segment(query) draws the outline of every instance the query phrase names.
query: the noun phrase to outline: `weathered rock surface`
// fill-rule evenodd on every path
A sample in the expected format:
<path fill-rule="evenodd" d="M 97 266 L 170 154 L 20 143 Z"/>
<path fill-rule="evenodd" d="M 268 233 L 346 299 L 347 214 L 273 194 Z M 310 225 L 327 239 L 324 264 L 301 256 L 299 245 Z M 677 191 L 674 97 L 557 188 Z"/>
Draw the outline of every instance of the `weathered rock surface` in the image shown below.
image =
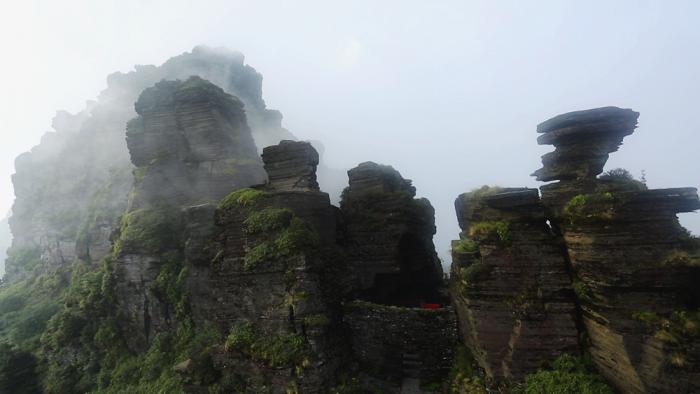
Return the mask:
<path fill-rule="evenodd" d="M 558 116 L 540 124 L 537 128 L 538 133 L 543 133 L 538 139 L 538 144 L 550 144 L 556 147 L 555 151 L 542 156 L 543 167 L 532 174 L 542 181 L 580 179 L 597 175 L 601 173 L 610 153 L 616 151 L 625 136 L 632 134 L 637 123 L 638 113 L 628 109 L 622 109 L 615 107 L 605 107 L 584 111 L 578 111 Z"/>
<path fill-rule="evenodd" d="M 187 264 L 189 275 L 186 283 L 195 322 L 202 324 L 207 321 L 215 322 L 226 333 L 250 332 L 255 343 L 241 343 L 219 352 L 215 362 L 221 372 L 239 377 L 239 385 L 231 389 L 245 392 L 268 388 L 277 393 L 295 387 L 303 393 L 325 393 L 334 382 L 336 371 L 347 357 L 347 348 L 339 325 L 337 289 L 327 275 L 328 268 L 337 262 L 330 260 L 336 240 L 336 211 L 330 204 L 328 195 L 317 190 L 280 190 L 272 185 L 255 189 L 246 189 L 233 193 L 216 209 L 211 206 L 192 207 L 187 212 Z M 277 146 L 277 152 L 292 147 L 283 157 L 301 163 L 307 156 L 309 151 L 284 143 Z M 282 352 L 276 355 L 264 352 Z"/>
<path fill-rule="evenodd" d="M 279 190 L 318 191 L 319 187 L 316 177 L 316 169 L 319 163 L 319 155 L 310 143 L 298 141 L 284 140 L 277 145 L 269 146 L 263 149 L 262 157 L 265 169 L 268 175 L 268 187 L 274 189 Z"/>
<path fill-rule="evenodd" d="M 141 207 L 143 201 L 179 206 L 191 205 L 197 202 L 218 201 L 234 189 L 265 182 L 265 176 L 246 118 L 242 103 L 219 88 L 198 77 L 192 77 L 185 81 L 162 81 L 144 91 L 135 105 L 139 116 L 128 123 L 127 132 L 127 143 L 137 175 L 138 189 L 132 200 L 132 208 Z"/>
<path fill-rule="evenodd" d="M 53 121 L 54 132 L 47 132 L 39 145 L 16 159 L 13 181 L 16 197 L 10 222 L 13 235 L 13 244 L 9 256 L 6 280 L 14 280 L 40 265 L 48 268 L 70 263 L 77 257 L 92 262 L 98 262 L 112 248 L 106 235 L 119 225 L 118 218 L 125 210 L 132 181 L 131 173 L 132 165 L 124 138 L 127 121 L 135 117 L 134 103 L 144 89 L 162 80 L 186 79 L 193 75 L 197 75 L 221 87 L 224 91 L 237 97 L 244 105 L 248 123 L 259 147 L 277 143 L 280 139 L 293 139 L 292 135 L 280 125 L 282 117 L 278 111 L 267 109 L 262 96 L 262 76 L 251 67 L 245 64 L 243 55 L 234 51 L 197 46 L 191 51 L 170 59 L 160 66 L 135 66 L 135 70 L 127 73 L 115 73 L 108 76 L 106 89 L 101 92 L 97 100 L 89 102 L 84 110 L 74 115 L 59 111 Z M 209 171 L 221 171 L 217 166 Z"/>
<path fill-rule="evenodd" d="M 135 181 L 128 210 L 124 216 L 116 249 L 115 272 L 119 305 L 126 314 L 125 331 L 132 333 L 127 339 L 133 350 L 144 351 L 156 334 L 174 329 L 176 316 L 175 305 L 163 294 L 158 294 L 159 278 L 167 267 L 176 266 L 183 257 L 183 232 L 184 224 L 181 209 L 192 204 L 218 201 L 231 190 L 263 182 L 265 178 L 246 120 L 242 103 L 214 85 L 197 77 L 192 77 L 186 81 L 162 81 L 144 91 L 136 103 L 138 117 L 128 122 L 127 143 L 133 160 Z"/>
<path fill-rule="evenodd" d="M 341 207 L 346 228 L 346 243 L 352 270 L 357 280 L 358 298 L 384 304 L 412 306 L 440 299 L 439 289 L 442 285 L 442 269 L 436 254 L 432 239 L 435 232 L 434 210 L 427 199 L 414 199 L 416 189 L 392 167 L 366 162 L 348 171 L 349 185 L 343 192 Z"/>
<path fill-rule="evenodd" d="M 575 277 L 575 287 L 582 310 L 582 317 L 590 342 L 590 353 L 600 372 L 623 392 L 645 393 L 658 392 L 695 392 L 700 390 L 700 317 L 698 311 L 700 296 L 697 284 L 700 279 L 699 244 L 678 224 L 676 213 L 692 211 L 700 207 L 696 190 L 692 188 L 646 190 L 645 185 L 626 176 L 607 176 L 598 178 L 609 152 L 614 151 L 623 137 L 632 133 L 636 122 L 637 112 L 606 108 L 562 115 L 540 125 L 538 131 L 547 132 L 537 141 L 557 146 L 554 153 L 543 156 L 543 169 L 536 171 L 539 180 L 561 180 L 541 187 L 544 203 L 550 212 L 550 219 L 563 236 Z"/>
<path fill-rule="evenodd" d="M 462 340 L 489 377 L 519 380 L 566 352 L 579 353 L 576 308 L 568 270 L 561 246 L 545 222 L 544 212 L 536 189 L 514 188 L 490 188 L 485 188 L 461 195 L 455 203 L 460 225 L 463 230 L 460 241 L 453 241 L 452 257 L 451 294 L 459 319 Z"/>

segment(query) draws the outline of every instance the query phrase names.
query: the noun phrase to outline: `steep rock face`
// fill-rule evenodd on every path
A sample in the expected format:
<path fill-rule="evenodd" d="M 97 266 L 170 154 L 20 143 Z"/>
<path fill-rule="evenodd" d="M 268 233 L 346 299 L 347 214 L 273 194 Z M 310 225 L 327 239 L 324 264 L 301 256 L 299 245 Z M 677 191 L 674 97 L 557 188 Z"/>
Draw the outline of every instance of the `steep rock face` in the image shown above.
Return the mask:
<path fill-rule="evenodd" d="M 356 278 L 359 298 L 383 304 L 414 306 L 422 302 L 429 302 L 440 298 L 438 291 L 442 283 L 442 270 L 431 239 L 435 232 L 434 219 L 434 210 L 427 199 L 414 199 L 416 189 L 392 167 L 366 162 L 348 171 L 349 185 L 343 192 L 341 207 L 346 228 L 346 242 L 352 270 Z"/>
<path fill-rule="evenodd" d="M 676 213 L 692 211 L 700 207 L 696 190 L 692 188 L 647 190 L 645 185 L 622 174 L 611 174 L 596 178 L 600 174 L 608 152 L 615 151 L 624 136 L 631 134 L 636 124 L 637 112 L 610 107 L 561 115 L 540 125 L 537 130 L 545 134 L 537 140 L 543 144 L 555 144 L 556 160 L 551 160 L 552 154 L 543 156 L 543 168 L 535 173 L 540 180 L 560 180 L 542 187 L 543 201 L 551 213 L 551 219 L 563 236 L 575 277 L 574 284 L 582 310 L 582 317 L 590 342 L 590 354 L 601 373 L 624 392 L 694 392 L 700 390 L 700 315 L 698 311 L 700 296 L 696 283 L 700 280 L 699 245 L 678 223 Z"/>
<path fill-rule="evenodd" d="M 272 169 L 271 182 L 265 186 L 233 192 L 220 203 L 218 209 L 207 205 L 190 208 L 187 212 L 187 232 L 186 263 L 189 274 L 186 283 L 194 320 L 199 325 L 209 320 L 230 334 L 226 347 L 219 350 L 215 359 L 216 366 L 224 374 L 235 377 L 236 384 L 228 388 L 234 392 L 251 392 L 268 389 L 275 393 L 295 389 L 305 393 L 327 393 L 344 358 L 345 341 L 338 325 L 338 290 L 326 272 L 337 262 L 331 259 L 336 240 L 336 214 L 327 194 L 311 188 L 301 189 L 297 186 L 316 175 L 307 169 L 308 157 L 318 157 L 308 143 L 283 142 L 277 146 L 266 148 L 263 157 L 266 168 Z M 288 171 L 284 182 L 278 182 L 276 162 L 304 163 L 305 171 Z"/>
<path fill-rule="evenodd" d="M 489 377 L 520 380 L 563 353 L 579 353 L 575 303 L 569 275 L 561 246 L 545 222 L 544 212 L 536 189 L 502 188 L 484 188 L 460 195 L 455 204 L 462 232 L 460 241 L 454 241 L 452 250 L 453 258 L 451 281 L 451 295 L 459 318 L 462 340 Z"/>
<path fill-rule="evenodd" d="M 144 91 L 134 106 L 140 116 L 127 123 L 127 143 L 137 176 L 138 192 L 132 198 L 132 208 L 139 207 L 146 201 L 177 206 L 191 205 L 197 202 L 218 201 L 234 189 L 265 182 L 265 175 L 246 121 L 242 103 L 219 88 L 198 77 L 192 77 L 185 81 L 163 81 Z"/>
<path fill-rule="evenodd" d="M 318 152 L 314 149 L 310 143 L 286 140 L 282 140 L 280 144 L 267 147 L 263 149 L 262 157 L 265 163 L 265 170 L 268 175 L 268 187 L 275 189 L 286 190 L 311 191 L 318 191 L 319 187 L 316 177 L 316 169 L 319 163 L 319 157 Z"/>
<path fill-rule="evenodd" d="M 166 268 L 180 265 L 183 258 L 183 233 L 185 225 L 180 211 L 184 207 L 199 203 L 218 201 L 231 190 L 263 182 L 265 178 L 246 120 L 241 102 L 212 84 L 197 77 L 192 77 L 186 81 L 163 81 L 144 91 L 135 105 L 139 116 L 128 123 L 127 142 L 135 169 L 135 182 L 131 195 L 129 209 L 123 218 L 119 238 L 115 247 L 116 255 L 115 271 L 119 304 L 127 314 L 126 331 L 134 333 L 128 339 L 132 349 L 142 352 L 158 333 L 173 329 L 176 317 L 176 307 L 157 286 L 164 285 L 159 278 Z"/>
<path fill-rule="evenodd" d="M 243 54 L 223 49 L 215 49 L 199 46 L 188 52 L 170 59 L 160 66 L 135 66 L 135 70 L 127 73 L 115 73 L 108 76 L 106 89 L 101 92 L 97 100 L 89 102 L 84 110 L 74 115 L 59 111 L 53 121 L 54 132 L 47 132 L 39 145 L 16 159 L 13 181 L 16 197 L 10 221 L 13 235 L 13 245 L 8 256 L 7 279 L 13 281 L 38 266 L 55 267 L 71 262 L 76 258 L 94 262 L 99 261 L 110 249 L 108 235 L 118 224 L 118 217 L 124 212 L 132 180 L 130 173 L 132 166 L 124 137 L 127 122 L 135 116 L 134 103 L 144 89 L 163 79 L 186 79 L 195 74 L 214 83 L 243 102 L 252 133 L 260 147 L 294 137 L 281 126 L 281 113 L 267 108 L 262 97 L 262 76 L 244 62 Z"/>

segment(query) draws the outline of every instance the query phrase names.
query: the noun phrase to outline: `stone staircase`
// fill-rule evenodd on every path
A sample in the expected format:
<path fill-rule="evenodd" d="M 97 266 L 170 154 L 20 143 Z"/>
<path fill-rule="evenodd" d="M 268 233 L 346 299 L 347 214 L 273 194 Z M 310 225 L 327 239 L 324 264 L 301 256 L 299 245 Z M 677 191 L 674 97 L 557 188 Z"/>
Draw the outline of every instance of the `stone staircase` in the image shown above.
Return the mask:
<path fill-rule="evenodd" d="M 402 366 L 403 378 L 401 392 L 403 394 L 420 394 L 424 392 L 420 388 L 420 371 L 422 366 L 422 362 L 419 355 L 412 353 L 403 353 L 402 358 Z"/>

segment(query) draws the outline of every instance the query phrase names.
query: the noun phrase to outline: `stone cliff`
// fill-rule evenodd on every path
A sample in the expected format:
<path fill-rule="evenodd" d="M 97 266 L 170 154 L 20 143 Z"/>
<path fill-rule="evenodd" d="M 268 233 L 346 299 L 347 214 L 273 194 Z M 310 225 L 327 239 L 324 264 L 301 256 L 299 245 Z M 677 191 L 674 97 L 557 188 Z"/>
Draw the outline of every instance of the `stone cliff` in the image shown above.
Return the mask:
<path fill-rule="evenodd" d="M 551 160 L 552 154 L 543 155 L 543 168 L 535 173 L 540 180 L 556 180 L 560 181 L 542 187 L 542 199 L 551 212 L 551 218 L 563 236 L 574 275 L 574 284 L 582 310 L 582 317 L 590 342 L 589 350 L 593 360 L 603 375 L 624 392 L 694 392 L 700 390 L 700 355 L 699 320 L 700 294 L 697 284 L 700 279 L 700 245 L 679 225 L 676 214 L 700 209 L 696 188 L 647 190 L 644 185 L 621 172 L 614 172 L 598 178 L 609 152 L 616 151 L 624 136 L 632 134 L 638 114 L 630 110 L 608 107 L 562 115 L 538 125 L 539 143 L 555 145 L 556 160 Z"/>
<path fill-rule="evenodd" d="M 461 238 L 453 242 L 451 275 L 447 284 L 434 248 L 434 210 L 428 199 L 416 198 L 416 187 L 391 166 L 365 162 L 348 171 L 348 182 L 337 208 L 319 185 L 321 156 L 311 143 L 291 140 L 278 112 L 267 109 L 261 95 L 261 77 L 236 53 L 198 47 L 159 66 L 139 66 L 133 73 L 112 75 L 99 100 L 77 115 L 60 113 L 40 145 L 17 159 L 16 200 L 10 222 L 15 239 L 8 253 L 7 282 L 0 284 L 0 392 L 21 380 L 34 392 L 339 393 L 400 392 L 613 392 L 608 383 L 623 393 L 700 392 L 700 242 L 679 225 L 676 214 L 700 208 L 695 188 L 650 190 L 623 170 L 603 171 L 608 158 L 635 129 L 638 112 L 612 107 L 563 114 L 538 125 L 539 143 L 556 146 L 533 175 L 547 183 L 541 189 L 485 187 L 460 195 L 455 202 Z"/>
<path fill-rule="evenodd" d="M 134 350 L 144 351 L 158 333 L 173 329 L 176 317 L 173 306 L 151 289 L 165 266 L 176 264 L 182 259 L 182 208 L 198 203 L 217 202 L 233 188 L 240 188 L 265 182 L 265 175 L 248 127 L 242 103 L 214 85 L 196 76 L 184 81 L 162 81 L 142 93 L 135 105 L 138 117 L 129 121 L 127 128 L 127 143 L 134 166 L 134 182 L 127 211 L 123 217 L 117 244 L 115 270 L 119 305 L 127 312 L 128 341 Z"/>
<path fill-rule="evenodd" d="M 162 80 L 187 80 L 192 74 L 210 81 L 238 99 L 245 108 L 247 119 L 254 138 L 261 147 L 294 137 L 281 124 L 282 115 L 277 111 L 268 109 L 262 97 L 262 76 L 251 67 L 245 64 L 243 55 L 233 51 L 199 46 L 188 52 L 170 59 L 160 66 L 135 66 L 135 70 L 127 73 L 115 73 L 108 76 L 106 89 L 101 92 L 97 100 L 89 102 L 84 110 L 75 115 L 59 111 L 53 121 L 53 131 L 45 134 L 39 145 L 16 159 L 13 180 L 16 196 L 10 220 L 13 236 L 13 245 L 8 254 L 6 281 L 18 278 L 37 267 L 52 268 L 71 263 L 75 258 L 96 263 L 110 250 L 109 236 L 112 228 L 118 226 L 118 217 L 125 210 L 132 181 L 130 173 L 133 168 L 125 141 L 126 123 L 136 115 L 134 104 L 143 90 Z"/>
<path fill-rule="evenodd" d="M 489 377 L 521 380 L 527 374 L 564 353 L 578 354 L 579 350 L 576 310 L 568 269 L 560 244 L 545 222 L 545 215 L 536 189 L 500 188 L 484 188 L 462 195 L 456 201 L 459 223 L 463 230 L 461 240 L 453 242 L 453 259 L 451 281 L 451 292 L 459 318 L 463 341 L 472 351 L 476 359 Z"/>
<path fill-rule="evenodd" d="M 343 192 L 340 206 L 346 229 L 346 240 L 352 272 L 356 279 L 357 297 L 378 303 L 408 306 L 415 306 L 423 302 L 437 302 L 441 300 L 442 269 L 436 254 L 432 239 L 435 232 L 434 210 L 427 199 L 414 199 L 416 189 L 392 167 L 366 162 L 348 171 L 349 185 Z"/>
<path fill-rule="evenodd" d="M 540 124 L 538 143 L 555 145 L 555 150 L 542 156 L 543 167 L 533 174 L 539 181 L 558 181 L 541 187 L 541 200 L 536 189 L 491 188 L 485 187 L 459 197 L 456 202 L 457 217 L 463 231 L 460 240 L 453 243 L 451 290 L 459 320 L 462 339 L 487 379 L 508 378 L 507 386 L 524 379 L 526 386 L 541 384 L 537 390 L 553 390 L 546 371 L 533 374 L 547 361 L 572 381 L 579 380 L 577 368 L 557 355 L 584 354 L 607 381 L 624 393 L 693 392 L 699 391 L 700 319 L 698 283 L 700 242 L 679 225 L 676 214 L 700 209 L 696 188 L 650 189 L 620 168 L 602 174 L 609 154 L 616 151 L 625 137 L 632 134 L 637 124 L 638 113 L 628 109 L 606 107 L 560 115 Z"/>

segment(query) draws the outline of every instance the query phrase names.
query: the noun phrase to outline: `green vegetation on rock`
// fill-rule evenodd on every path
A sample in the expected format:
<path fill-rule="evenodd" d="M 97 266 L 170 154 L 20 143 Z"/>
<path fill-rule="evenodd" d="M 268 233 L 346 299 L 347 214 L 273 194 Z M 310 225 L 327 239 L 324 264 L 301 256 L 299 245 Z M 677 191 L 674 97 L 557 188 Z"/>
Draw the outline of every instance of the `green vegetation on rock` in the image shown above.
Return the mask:
<path fill-rule="evenodd" d="M 617 185 L 623 186 L 625 190 L 636 191 L 640 191 L 648 189 L 644 181 L 636 180 L 629 171 L 623 168 L 617 168 L 605 172 L 598 177 L 600 180 L 614 183 Z"/>
<path fill-rule="evenodd" d="M 572 225 L 583 220 L 604 220 L 611 219 L 615 212 L 615 198 L 612 192 L 602 192 L 591 194 L 580 194 L 571 198 L 564 207 L 564 213 L 569 219 Z"/>
<path fill-rule="evenodd" d="M 499 186 L 492 186 L 484 185 L 481 187 L 473 190 L 468 193 L 468 198 L 471 204 L 476 205 L 480 205 L 484 198 L 497 194 L 503 191 L 503 188 Z"/>
<path fill-rule="evenodd" d="M 462 344 L 456 345 L 453 361 L 453 366 L 449 378 L 449 392 L 456 394 L 487 394 L 485 381 L 476 374 L 476 362 L 470 351 Z"/>
<path fill-rule="evenodd" d="M 150 209 L 140 209 L 124 214 L 121 221 L 120 237 L 116 247 L 118 254 L 122 251 L 141 251 L 154 253 L 161 251 L 169 245 L 177 245 L 178 239 L 179 218 L 172 211 L 174 210 L 166 207 L 161 207 Z"/>
<path fill-rule="evenodd" d="M 253 269 L 262 262 L 286 258 L 288 259 L 317 247 L 319 242 L 317 233 L 300 219 L 294 216 L 290 210 L 267 208 L 250 214 L 244 223 L 250 233 L 263 235 L 264 239 L 252 248 L 246 255 L 244 259 L 244 268 L 248 270 Z"/>
<path fill-rule="evenodd" d="M 276 334 L 262 333 L 255 329 L 252 324 L 246 323 L 235 325 L 231 330 L 225 342 L 225 348 L 230 351 L 238 351 L 250 357 L 254 360 L 262 362 L 271 367 L 300 367 L 304 368 L 308 366 L 310 362 L 310 352 L 308 343 L 304 337 L 296 333 Z"/>
<path fill-rule="evenodd" d="M 219 203 L 218 208 L 224 210 L 237 206 L 244 207 L 253 204 L 261 198 L 267 196 L 267 192 L 258 189 L 248 188 L 244 188 L 232 192 L 222 199 Z"/>
<path fill-rule="evenodd" d="M 483 221 L 481 222 L 477 222 L 471 225 L 469 229 L 469 235 L 476 240 L 496 240 L 502 244 L 509 244 L 511 240 L 510 224 L 506 221 Z"/>
<path fill-rule="evenodd" d="M 552 363 L 552 369 L 541 370 L 527 376 L 521 392 L 525 394 L 613 394 L 614 392 L 594 370 L 589 360 L 585 358 L 577 358 L 567 354 L 563 354 Z"/>
<path fill-rule="evenodd" d="M 460 240 L 453 245 L 453 250 L 457 253 L 479 253 L 479 247 L 478 243 L 471 239 L 466 238 Z"/>
<path fill-rule="evenodd" d="M 670 360 L 672 364 L 678 367 L 685 367 L 689 362 L 692 357 L 687 357 L 686 353 L 690 349 L 688 345 L 700 336 L 700 310 L 678 310 L 668 314 L 662 314 L 651 311 L 640 311 L 633 314 L 631 317 L 645 324 L 656 339 L 675 346 L 678 350 L 672 354 Z"/>
<path fill-rule="evenodd" d="M 591 302 L 593 299 L 593 294 L 589 286 L 585 282 L 578 279 L 575 279 L 572 284 L 572 287 L 579 301 L 587 302 Z"/>

